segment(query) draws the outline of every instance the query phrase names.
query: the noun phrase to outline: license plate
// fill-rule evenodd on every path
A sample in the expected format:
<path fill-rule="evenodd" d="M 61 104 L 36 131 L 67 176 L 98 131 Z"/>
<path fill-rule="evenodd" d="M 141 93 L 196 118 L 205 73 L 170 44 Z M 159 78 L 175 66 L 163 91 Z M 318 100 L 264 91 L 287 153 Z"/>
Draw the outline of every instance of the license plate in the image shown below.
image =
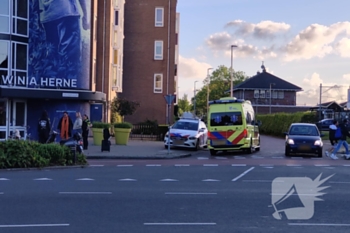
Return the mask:
<path fill-rule="evenodd" d="M 175 145 L 183 145 L 183 141 L 179 140 L 174 140 L 173 143 Z"/>
<path fill-rule="evenodd" d="M 215 146 L 224 145 L 226 145 L 226 140 L 212 140 L 212 144 Z"/>
<path fill-rule="evenodd" d="M 302 151 L 306 151 L 310 150 L 310 146 L 308 145 L 301 145 L 300 147 L 299 145 L 299 150 Z"/>

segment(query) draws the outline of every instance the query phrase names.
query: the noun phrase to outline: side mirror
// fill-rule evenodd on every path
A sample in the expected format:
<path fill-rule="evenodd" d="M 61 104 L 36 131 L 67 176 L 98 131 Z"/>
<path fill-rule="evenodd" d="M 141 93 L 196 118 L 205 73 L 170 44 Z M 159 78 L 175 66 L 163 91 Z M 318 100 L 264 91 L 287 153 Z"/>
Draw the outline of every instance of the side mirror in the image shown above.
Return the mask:
<path fill-rule="evenodd" d="M 199 128 L 199 132 L 204 132 L 205 130 L 205 128 L 201 128 L 200 130 Z"/>

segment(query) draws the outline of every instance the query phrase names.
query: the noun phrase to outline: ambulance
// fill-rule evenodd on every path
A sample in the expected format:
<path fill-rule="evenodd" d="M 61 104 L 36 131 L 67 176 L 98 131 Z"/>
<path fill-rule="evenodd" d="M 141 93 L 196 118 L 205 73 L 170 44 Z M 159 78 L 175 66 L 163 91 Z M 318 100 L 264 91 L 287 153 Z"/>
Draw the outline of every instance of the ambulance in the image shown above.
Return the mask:
<path fill-rule="evenodd" d="M 262 123 L 260 121 L 256 121 L 255 117 L 255 113 L 250 101 L 233 97 L 225 97 L 218 100 L 209 101 L 209 107 L 207 123 L 208 135 L 207 146 L 211 155 L 216 155 L 218 151 L 227 151 L 242 150 L 250 154 L 254 151 L 260 151 L 260 140 L 259 127 Z"/>

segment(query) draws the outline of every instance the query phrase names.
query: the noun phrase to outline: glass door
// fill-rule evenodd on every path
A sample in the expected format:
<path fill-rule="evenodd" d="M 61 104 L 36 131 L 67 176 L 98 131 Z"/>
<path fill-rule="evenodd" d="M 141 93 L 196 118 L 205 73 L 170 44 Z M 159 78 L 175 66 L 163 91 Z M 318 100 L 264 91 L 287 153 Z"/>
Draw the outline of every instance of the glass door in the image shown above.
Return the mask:
<path fill-rule="evenodd" d="M 8 136 L 8 126 L 7 124 L 8 114 L 9 110 L 8 112 L 9 105 L 8 107 L 8 101 L 3 99 L 0 99 L 0 141 L 3 140 L 5 140 Z"/>
<path fill-rule="evenodd" d="M 26 139 L 27 135 L 27 129 L 28 131 L 27 124 L 27 106 L 26 101 L 22 100 L 13 100 L 12 103 L 12 123 L 10 126 L 10 130 L 11 134 L 18 130 L 20 134 L 22 139 Z"/>

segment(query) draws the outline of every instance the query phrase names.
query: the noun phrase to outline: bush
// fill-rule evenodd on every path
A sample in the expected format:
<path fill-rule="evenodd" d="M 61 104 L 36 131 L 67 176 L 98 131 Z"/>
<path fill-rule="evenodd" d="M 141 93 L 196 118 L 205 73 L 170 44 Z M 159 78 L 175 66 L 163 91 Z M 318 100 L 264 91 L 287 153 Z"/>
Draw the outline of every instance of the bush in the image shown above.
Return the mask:
<path fill-rule="evenodd" d="M 127 122 L 123 122 L 119 123 L 115 123 L 114 125 L 114 128 L 126 128 L 130 129 L 134 127 L 133 126 L 131 123 Z"/>
<path fill-rule="evenodd" d="M 109 123 L 99 122 L 93 122 L 92 124 L 92 128 L 99 128 L 103 129 L 106 128 L 110 128 L 110 124 Z"/>
<path fill-rule="evenodd" d="M 19 140 L 9 140 L 0 142 L 0 168 L 25 168 L 34 167 L 57 166 L 65 166 L 73 164 L 73 156 L 69 148 L 58 144 L 40 144 L 36 142 Z M 77 157 L 77 163 L 82 165 L 87 164 L 86 159 L 84 155 L 78 154 Z"/>

